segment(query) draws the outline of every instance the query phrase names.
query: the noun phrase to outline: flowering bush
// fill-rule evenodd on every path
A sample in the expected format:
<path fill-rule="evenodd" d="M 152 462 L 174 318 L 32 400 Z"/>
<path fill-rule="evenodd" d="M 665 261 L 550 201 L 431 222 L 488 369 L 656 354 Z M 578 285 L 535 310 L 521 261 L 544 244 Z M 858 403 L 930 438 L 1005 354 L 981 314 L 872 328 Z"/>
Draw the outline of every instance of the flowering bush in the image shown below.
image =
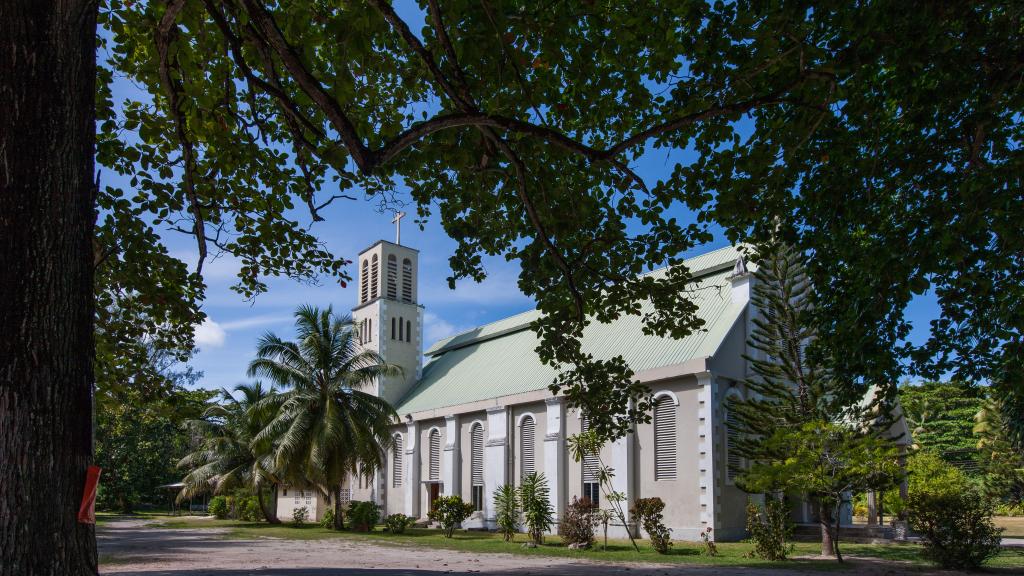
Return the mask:
<path fill-rule="evenodd" d="M 581 499 L 574 497 L 572 502 L 567 507 L 558 528 L 558 533 L 565 544 L 578 548 L 590 548 L 594 542 L 597 519 L 594 513 L 594 507 L 590 499 L 585 497 Z"/>
<path fill-rule="evenodd" d="M 305 524 L 308 519 L 309 515 L 309 511 L 307 507 L 303 506 L 304 507 L 294 508 L 292 517 L 293 519 L 292 524 L 297 527 Z"/>
<path fill-rule="evenodd" d="M 662 513 L 666 504 L 658 497 L 636 499 L 630 514 L 639 521 L 644 531 L 648 533 L 652 546 L 659 554 L 667 554 L 672 545 L 671 536 L 671 530 L 664 525 Z"/>
<path fill-rule="evenodd" d="M 451 496 L 442 496 L 434 500 L 433 504 L 433 508 L 429 514 L 430 519 L 440 523 L 445 536 L 449 538 L 453 536 L 456 526 L 469 517 L 474 511 L 474 507 L 472 503 L 465 503 L 458 494 Z"/>

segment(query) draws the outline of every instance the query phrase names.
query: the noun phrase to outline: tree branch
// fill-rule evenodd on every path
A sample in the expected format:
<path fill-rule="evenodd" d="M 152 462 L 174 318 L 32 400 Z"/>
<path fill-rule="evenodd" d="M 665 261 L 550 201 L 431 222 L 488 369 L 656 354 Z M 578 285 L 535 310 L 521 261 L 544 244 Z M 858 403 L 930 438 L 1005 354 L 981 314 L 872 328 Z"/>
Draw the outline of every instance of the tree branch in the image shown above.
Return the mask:
<path fill-rule="evenodd" d="M 377 165 L 373 152 L 366 147 L 358 135 L 354 125 L 344 112 L 339 104 L 327 91 L 317 78 L 308 70 L 295 50 L 287 41 L 272 16 L 259 0 L 240 0 L 249 14 L 251 21 L 263 36 L 302 90 L 324 113 L 338 134 L 357 166 L 366 173 L 372 173 Z"/>
<path fill-rule="evenodd" d="M 182 147 L 185 179 L 185 191 L 193 218 L 193 234 L 197 241 L 199 255 L 195 274 L 201 274 L 207 254 L 205 224 L 195 189 L 195 179 L 194 148 L 188 136 L 184 119 L 181 113 L 179 95 L 184 92 L 180 79 L 176 80 L 171 76 L 171 69 L 175 67 L 170 61 L 169 50 L 171 44 L 177 36 L 177 27 L 175 20 L 184 7 L 185 0 L 170 0 L 156 31 L 155 40 L 159 56 L 159 75 L 168 99 L 168 104 L 174 121 L 177 137 Z"/>

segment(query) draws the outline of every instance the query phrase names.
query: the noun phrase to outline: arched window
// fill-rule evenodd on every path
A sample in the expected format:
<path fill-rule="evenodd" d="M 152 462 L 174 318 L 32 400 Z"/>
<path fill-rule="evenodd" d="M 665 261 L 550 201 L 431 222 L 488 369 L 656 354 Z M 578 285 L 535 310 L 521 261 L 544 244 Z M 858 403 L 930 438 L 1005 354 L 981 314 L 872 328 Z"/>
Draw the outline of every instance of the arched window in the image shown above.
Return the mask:
<path fill-rule="evenodd" d="M 391 318 L 391 335 L 390 337 L 393 341 L 396 337 L 396 322 L 395 318 Z"/>
<path fill-rule="evenodd" d="M 379 284 L 379 264 L 378 257 L 375 253 L 372 257 L 371 265 L 370 284 L 370 298 L 375 300 L 378 296 Z"/>
<path fill-rule="evenodd" d="M 484 488 L 483 468 L 484 464 L 483 460 L 484 440 L 483 426 L 477 422 L 471 428 L 471 480 L 472 502 L 475 510 L 483 510 Z"/>
<path fill-rule="evenodd" d="M 398 340 L 403 342 L 404 338 L 404 321 L 402 317 L 398 317 Z"/>
<path fill-rule="evenodd" d="M 413 297 L 412 291 L 413 283 L 413 270 L 411 260 L 407 258 L 404 258 L 402 266 L 402 300 L 406 302 L 413 302 Z"/>
<path fill-rule="evenodd" d="M 365 258 L 362 262 L 361 280 L 360 297 L 360 302 L 364 303 L 368 300 L 369 280 L 369 262 Z"/>
<path fill-rule="evenodd" d="M 535 419 L 531 416 L 525 416 L 520 425 L 520 459 L 521 477 L 525 477 L 536 472 L 535 457 Z"/>
<path fill-rule="evenodd" d="M 440 472 L 440 432 L 436 429 L 432 429 L 429 434 L 428 439 L 428 480 L 439 480 Z"/>
<path fill-rule="evenodd" d="M 583 456 L 582 464 L 583 497 L 590 499 L 591 503 L 595 508 L 600 506 L 600 488 L 598 480 L 598 472 L 600 463 L 597 455 L 588 453 Z M 584 414 L 581 420 L 581 432 L 586 433 L 589 429 L 589 418 Z"/>
<path fill-rule="evenodd" d="M 675 480 L 677 476 L 676 405 L 675 399 L 666 394 L 661 396 L 656 399 L 654 410 L 655 464 L 655 480 Z"/>
<path fill-rule="evenodd" d="M 739 423 L 735 416 L 734 412 L 726 408 L 725 420 L 727 429 L 726 437 L 727 470 L 726 477 L 728 483 L 733 483 L 735 479 L 742 471 L 744 465 L 744 461 L 738 452 L 734 447 L 739 435 L 738 427 Z"/>
<path fill-rule="evenodd" d="M 407 320 L 406 323 L 406 330 L 405 332 L 406 336 L 406 340 L 407 342 L 411 342 L 411 321 Z"/>
<path fill-rule="evenodd" d="M 393 487 L 398 487 L 402 485 L 403 465 L 403 459 L 404 455 L 403 446 L 403 438 L 401 434 L 396 433 L 393 438 L 392 457 L 392 481 Z"/>
<path fill-rule="evenodd" d="M 393 300 L 397 300 L 397 277 L 398 273 L 397 262 L 397 257 L 393 254 L 389 254 L 387 260 L 386 296 L 386 297 Z"/>

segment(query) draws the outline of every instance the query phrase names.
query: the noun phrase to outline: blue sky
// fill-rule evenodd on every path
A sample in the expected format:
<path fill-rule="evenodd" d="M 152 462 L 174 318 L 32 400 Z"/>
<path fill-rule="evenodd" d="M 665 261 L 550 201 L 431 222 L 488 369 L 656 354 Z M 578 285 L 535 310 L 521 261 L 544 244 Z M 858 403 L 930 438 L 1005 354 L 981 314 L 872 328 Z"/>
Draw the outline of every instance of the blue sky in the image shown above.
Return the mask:
<path fill-rule="evenodd" d="M 270 279 L 268 292 L 249 302 L 229 288 L 235 281 L 238 265 L 233 258 L 224 255 L 204 267 L 208 296 L 202 308 L 210 319 L 196 331 L 198 352 L 191 364 L 204 374 L 198 385 L 205 387 L 229 387 L 246 380 L 245 368 L 254 355 L 256 340 L 267 330 L 289 338 L 292 333 L 292 312 L 300 304 L 331 305 L 338 311 L 347 312 L 357 301 L 355 281 L 343 288 L 331 279 L 324 278 L 317 285 L 305 284 L 286 279 Z M 454 291 L 448 288 L 446 279 L 450 272 L 447 261 L 456 244 L 446 235 L 436 219 L 430 219 L 422 231 L 410 223 L 403 224 L 402 243 L 420 250 L 420 302 L 424 307 L 424 340 L 428 344 L 440 338 L 532 308 L 534 303 L 517 288 L 518 263 L 498 258 L 484 259 L 488 278 L 480 285 L 470 280 L 459 281 Z M 352 259 L 361 250 L 379 239 L 394 240 L 394 226 L 391 222 L 392 214 L 378 212 L 375 203 L 368 201 L 345 201 L 325 213 L 326 221 L 314 224 L 313 229 L 334 253 Z M 934 300 L 927 295 L 914 300 L 907 313 L 916 325 L 911 340 L 920 343 L 927 335 L 927 322 L 936 312 Z M 171 233 L 165 238 L 172 251 L 186 261 L 195 261 L 196 248 L 190 238 Z M 692 252 L 697 253 L 727 245 L 726 239 L 719 237 L 713 242 Z M 641 171 L 641 176 L 650 177 L 649 169 Z M 348 272 L 355 278 L 356 271 L 353 265 Z M 691 219 L 681 219 L 684 225 Z"/>
<path fill-rule="evenodd" d="M 205 388 L 230 387 L 247 380 L 245 373 L 259 337 L 268 330 L 287 338 L 292 336 L 292 313 L 298 305 L 333 306 L 336 311 L 347 313 L 357 300 L 355 281 L 343 289 L 334 279 L 324 278 L 317 284 L 304 284 L 284 278 L 270 278 L 266 282 L 270 290 L 250 302 L 229 289 L 235 281 L 239 262 L 230 256 L 222 256 L 206 263 L 204 272 L 207 288 L 203 309 L 210 318 L 197 329 L 196 340 L 198 351 L 191 364 L 204 375 L 197 384 Z M 402 229 L 402 243 L 420 250 L 419 296 L 424 308 L 424 339 L 427 345 L 440 338 L 532 308 L 534 303 L 517 288 L 518 262 L 510 263 L 501 258 L 486 258 L 484 262 L 488 277 L 481 285 L 465 279 L 452 290 L 447 287 L 448 257 L 454 252 L 455 242 L 447 237 L 436 218 L 430 219 L 422 231 L 411 221 L 415 206 L 408 206 Z M 354 259 L 359 251 L 380 239 L 395 240 L 391 213 L 381 213 L 373 200 L 348 201 L 340 200 L 322 212 L 325 221 L 311 224 L 308 214 L 297 213 L 302 224 L 311 225 L 311 229 L 334 255 Z M 677 161 L 689 162 L 693 153 L 676 151 L 671 153 L 662 150 L 648 153 L 634 163 L 633 168 L 650 185 L 669 173 Z M 927 295 L 913 300 L 907 315 L 916 325 L 910 340 L 920 344 L 927 335 L 927 321 L 935 315 L 937 308 L 933 296 Z M 188 263 L 196 261 L 197 251 L 194 239 L 175 232 L 166 232 L 163 239 L 173 255 Z M 129 83 L 119 78 L 114 85 L 115 104 L 125 97 L 146 100 L 145 96 Z M 407 0 L 395 4 L 403 17 L 412 22 L 418 17 L 416 4 Z M 102 175 L 104 184 L 117 185 L 129 190 L 128 183 L 107 172 Z M 680 207 L 674 215 L 683 226 L 693 221 L 693 214 Z M 711 243 L 692 252 L 697 253 L 725 246 L 726 240 L 719 235 Z M 357 270 L 352 265 L 348 271 L 354 279 Z M 324 190 L 319 194 L 325 197 L 332 191 Z M 412 25 L 412 29 L 419 33 L 419 25 Z"/>
<path fill-rule="evenodd" d="M 354 282 L 343 288 L 334 280 L 323 278 L 317 285 L 303 284 L 287 279 L 270 279 L 269 291 L 250 302 L 231 290 L 239 264 L 232 257 L 222 257 L 206 265 L 207 298 L 203 308 L 210 319 L 196 331 L 199 351 L 191 364 L 205 374 L 199 384 L 205 387 L 230 386 L 245 379 L 245 368 L 254 355 L 255 344 L 260 335 L 269 330 L 283 336 L 292 334 L 292 313 L 300 304 L 331 305 L 339 312 L 348 312 L 358 299 Z M 405 218 L 401 243 L 420 250 L 420 303 L 424 305 L 424 339 L 429 342 L 533 307 L 533 303 L 517 289 L 518 267 L 501 259 L 486 259 L 487 280 L 480 284 L 468 280 L 460 282 L 454 291 L 448 289 L 446 279 L 449 274 L 447 259 L 456 244 L 447 237 L 436 220 L 430 221 L 422 232 Z M 392 214 L 380 214 L 372 202 L 348 201 L 326 213 L 326 221 L 315 224 L 314 229 L 331 252 L 352 259 L 361 250 L 379 239 L 394 240 L 394 226 L 391 222 Z M 189 238 L 167 237 L 171 250 L 190 261 L 195 259 L 195 247 Z M 353 265 L 348 272 L 355 277 L 356 271 Z"/>

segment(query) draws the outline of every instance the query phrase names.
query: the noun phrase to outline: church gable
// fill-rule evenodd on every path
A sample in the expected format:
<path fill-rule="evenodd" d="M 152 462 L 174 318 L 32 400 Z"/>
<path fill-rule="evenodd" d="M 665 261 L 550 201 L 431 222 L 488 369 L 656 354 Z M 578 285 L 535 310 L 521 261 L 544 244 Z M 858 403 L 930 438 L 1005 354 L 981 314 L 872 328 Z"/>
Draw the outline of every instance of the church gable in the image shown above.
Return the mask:
<path fill-rule="evenodd" d="M 555 377 L 555 369 L 541 363 L 534 350 L 538 341 L 528 324 L 538 316 L 538 311 L 529 311 L 441 340 L 426 351 L 429 361 L 424 367 L 422 378 L 397 406 L 399 414 L 404 415 L 546 389 Z M 635 372 L 683 363 L 693 359 L 713 357 L 730 330 L 743 315 L 745 304 L 731 298 L 729 277 L 739 254 L 735 247 L 728 247 L 688 259 L 687 264 L 697 279 L 694 297 L 698 308 L 697 315 L 705 321 L 704 328 L 680 340 L 643 334 L 641 316 L 627 316 L 609 324 L 593 323 L 584 330 L 583 349 L 601 360 L 621 354 Z"/>

